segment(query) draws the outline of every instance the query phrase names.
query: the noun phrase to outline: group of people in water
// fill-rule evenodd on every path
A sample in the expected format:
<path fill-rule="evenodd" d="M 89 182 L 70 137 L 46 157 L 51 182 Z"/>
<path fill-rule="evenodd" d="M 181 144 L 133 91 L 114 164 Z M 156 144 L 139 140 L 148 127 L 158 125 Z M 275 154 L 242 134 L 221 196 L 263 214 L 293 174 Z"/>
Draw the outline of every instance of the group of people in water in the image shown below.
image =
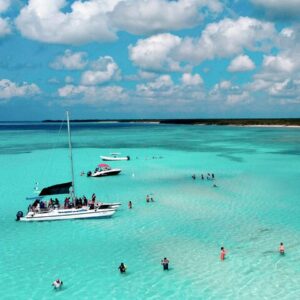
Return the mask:
<path fill-rule="evenodd" d="M 148 194 L 146 197 L 146 203 L 155 202 L 154 197 L 153 199 L 153 195 L 149 194 L 151 195 Z M 131 209 L 133 208 L 133 204 L 132 201 L 129 201 L 128 204 L 128 208 Z"/>
<path fill-rule="evenodd" d="M 214 180 L 215 178 L 215 177 L 214 173 L 208 173 L 205 175 L 203 174 L 199 175 L 200 179 L 203 180 Z M 195 180 L 196 180 L 197 176 L 196 178 L 196 174 L 192 174 L 192 179 Z M 215 184 L 213 184 L 213 187 L 217 187 L 217 185 Z"/>
<path fill-rule="evenodd" d="M 225 259 L 227 252 L 224 247 L 221 247 L 220 254 L 220 258 L 222 261 L 225 260 Z M 281 255 L 285 255 L 285 248 L 283 242 L 281 242 L 279 246 L 279 254 Z"/>
<path fill-rule="evenodd" d="M 214 180 L 215 178 L 215 177 L 214 173 L 208 173 L 205 175 L 203 174 L 199 175 L 201 180 L 207 179 L 208 180 Z M 197 178 L 195 173 L 194 175 L 193 173 L 192 178 L 193 179 L 195 180 Z"/>
<path fill-rule="evenodd" d="M 169 261 L 165 256 L 161 261 L 161 265 L 163 266 L 163 270 L 169 270 Z M 52 287 L 53 285 L 55 289 L 58 289 L 62 287 L 63 283 L 59 278 L 52 283 Z M 220 252 L 220 260 L 223 261 L 225 260 L 227 252 L 227 251 L 222 245 Z M 121 274 L 125 274 L 127 269 L 127 266 L 122 262 L 121 262 L 118 268 Z M 280 255 L 284 255 L 285 253 L 285 248 L 283 242 L 281 242 L 279 246 L 279 253 Z"/>
<path fill-rule="evenodd" d="M 165 256 L 165 258 L 161 260 L 161 265 L 163 266 L 163 270 L 169 270 L 169 261 Z M 120 265 L 118 268 L 121 274 L 122 273 L 126 273 L 127 267 L 122 261 Z"/>

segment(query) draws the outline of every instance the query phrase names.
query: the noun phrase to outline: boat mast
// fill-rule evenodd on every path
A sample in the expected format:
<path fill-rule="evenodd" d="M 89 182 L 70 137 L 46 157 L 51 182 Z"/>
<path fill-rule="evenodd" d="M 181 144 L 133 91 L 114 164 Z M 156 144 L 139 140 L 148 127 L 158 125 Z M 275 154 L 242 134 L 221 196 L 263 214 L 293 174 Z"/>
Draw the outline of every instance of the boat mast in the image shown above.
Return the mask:
<path fill-rule="evenodd" d="M 75 193 L 74 176 L 73 163 L 72 150 L 71 137 L 70 124 L 69 117 L 69 113 L 67 110 L 66 115 L 67 113 L 67 118 L 68 136 L 69 144 L 70 158 L 71 166 L 72 184 L 71 197 L 73 202 L 75 202 Z"/>

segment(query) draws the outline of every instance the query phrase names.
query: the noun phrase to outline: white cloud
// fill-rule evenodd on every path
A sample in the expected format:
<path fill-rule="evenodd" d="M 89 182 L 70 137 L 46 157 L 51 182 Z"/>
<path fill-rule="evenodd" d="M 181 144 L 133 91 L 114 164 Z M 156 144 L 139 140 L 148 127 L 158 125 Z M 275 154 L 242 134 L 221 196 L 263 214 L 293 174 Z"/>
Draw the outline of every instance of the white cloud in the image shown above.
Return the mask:
<path fill-rule="evenodd" d="M 246 91 L 241 91 L 240 93 L 236 94 L 231 94 L 227 95 L 226 102 L 226 103 L 230 105 L 234 105 L 238 103 L 244 102 L 248 102 L 249 98 L 249 93 Z"/>
<path fill-rule="evenodd" d="M 295 33 L 294 34 L 294 30 L 291 28 L 286 27 L 288 28 L 283 28 L 280 33 L 283 37 L 288 38 L 293 38 Z"/>
<path fill-rule="evenodd" d="M 243 72 L 252 70 L 256 67 L 255 66 L 252 60 L 246 55 L 239 55 L 232 60 L 228 68 L 228 71 L 233 72 Z"/>
<path fill-rule="evenodd" d="M 67 5 L 67 0 L 29 0 L 28 5 L 22 8 L 19 15 L 16 19 L 16 25 L 23 36 L 31 39 L 49 43 L 72 44 L 79 44 L 96 41 L 111 41 L 117 39 L 114 31 L 109 27 L 107 13 L 112 11 L 115 6 L 120 0 L 103 0 L 77 1 L 73 2 L 70 7 L 70 11 L 64 13 L 63 10 Z"/>
<path fill-rule="evenodd" d="M 0 37 L 6 36 L 7 35 L 11 33 L 11 28 L 10 23 L 8 18 L 4 18 L 6 19 L 0 17 Z"/>
<path fill-rule="evenodd" d="M 286 57 L 278 55 L 279 56 L 264 56 L 263 62 L 263 66 L 265 69 L 266 70 L 272 72 L 292 72 L 294 69 L 295 65 L 293 61 L 288 57 Z"/>
<path fill-rule="evenodd" d="M 208 94 L 208 98 L 213 101 L 217 101 L 229 106 L 244 104 L 250 102 L 251 99 L 249 91 L 244 87 L 238 86 L 240 85 L 235 85 L 230 81 L 225 80 L 215 84 L 215 85 Z"/>
<path fill-rule="evenodd" d="M 85 71 L 82 75 L 81 80 L 82 84 L 85 85 L 94 85 L 99 84 L 110 81 L 111 80 L 116 80 L 120 79 L 120 71 L 118 66 L 115 62 L 112 57 L 108 56 L 104 56 L 106 57 L 101 57 L 96 61 L 92 63 L 92 70 Z"/>
<path fill-rule="evenodd" d="M 274 38 L 276 30 L 273 24 L 268 22 L 264 22 L 248 17 L 241 17 L 236 20 L 226 18 L 217 23 L 208 24 L 202 33 L 199 39 L 193 39 L 187 38 L 183 40 L 178 51 L 178 55 L 193 62 L 200 62 L 206 59 L 212 59 L 216 57 L 230 57 L 230 56 L 242 53 L 244 49 L 248 49 L 254 51 L 263 49 L 269 46 L 270 41 Z"/>
<path fill-rule="evenodd" d="M 0 13 L 2 13 L 6 11 L 9 7 L 11 3 L 11 1 L 9 0 L 0 0 Z"/>
<path fill-rule="evenodd" d="M 299 18 L 300 14 L 300 5 L 299 0 L 287 0 L 283 1 L 279 0 L 251 0 L 253 4 L 266 10 L 266 13 L 271 16 L 276 16 L 284 18 L 295 17 Z"/>
<path fill-rule="evenodd" d="M 28 38 L 44 42 L 66 44 L 79 44 L 98 41 L 99 42 L 116 40 L 116 31 L 126 31 L 135 34 L 147 34 L 157 32 L 162 32 L 192 27 L 200 23 L 203 18 L 207 15 L 207 11 L 214 13 L 222 12 L 223 6 L 219 0 L 180 0 L 176 1 L 162 0 L 89 0 L 85 1 L 77 0 L 68 5 L 67 0 L 29 0 L 28 4 L 22 8 L 19 15 L 16 19 L 16 24 L 22 35 Z"/>
<path fill-rule="evenodd" d="M 122 87 L 118 86 L 107 86 L 103 87 L 95 86 L 85 86 L 81 85 L 77 86 L 70 84 L 58 89 L 58 95 L 64 100 L 64 104 L 68 103 L 69 104 L 85 104 L 95 106 L 104 104 L 108 102 L 110 103 L 114 102 L 118 102 L 126 100 L 128 96 L 126 92 Z"/>
<path fill-rule="evenodd" d="M 70 83 L 71 83 L 75 80 L 70 76 L 66 76 L 65 79 L 65 83 L 69 84 Z"/>
<path fill-rule="evenodd" d="M 147 1 L 137 0 L 135 1 L 120 1 L 111 14 L 111 17 L 115 26 L 120 29 L 135 34 L 146 34 L 158 32 L 163 32 L 173 30 L 177 30 L 185 28 L 190 28 L 200 23 L 205 14 L 201 14 L 201 10 L 208 10 L 213 13 L 217 13 L 221 12 L 223 8 L 219 0 L 180 0 L 176 1 L 158 0 L 149 0 Z"/>
<path fill-rule="evenodd" d="M 205 95 L 202 84 L 194 85 L 179 84 L 175 84 L 172 79 L 169 75 L 162 75 L 151 81 L 144 84 L 137 84 L 135 93 L 131 97 L 138 100 L 143 102 L 147 105 L 153 105 L 157 106 L 162 107 L 168 111 L 178 111 L 182 109 L 186 111 L 193 111 L 199 101 L 203 101 L 205 99 Z M 196 81 L 197 75 L 192 78 Z"/>
<path fill-rule="evenodd" d="M 59 84 L 60 82 L 57 78 L 53 77 L 48 79 L 48 83 L 53 84 Z"/>
<path fill-rule="evenodd" d="M 198 74 L 193 75 L 189 73 L 184 73 L 182 76 L 181 80 L 183 84 L 188 86 L 199 85 L 203 83 L 203 81 L 200 75 Z"/>
<path fill-rule="evenodd" d="M 217 87 L 224 90 L 228 90 L 232 85 L 233 84 L 229 81 L 226 80 L 222 81 L 218 84 L 217 83 Z"/>
<path fill-rule="evenodd" d="M 7 79 L 1 79 L 0 82 L 0 99 L 5 99 L 7 100 L 11 98 L 17 97 L 21 97 L 32 96 L 40 93 L 41 91 L 39 87 L 35 84 L 30 84 L 26 82 L 24 82 L 21 84 L 17 84 Z"/>
<path fill-rule="evenodd" d="M 177 71 L 180 70 L 180 66 L 178 62 L 171 58 L 173 50 L 180 45 L 181 41 L 180 37 L 170 34 L 166 33 L 153 36 L 143 40 L 139 40 L 135 46 L 129 46 L 129 56 L 132 61 L 138 66 L 144 69 L 155 70 L 161 70 L 165 69 L 173 71 Z"/>
<path fill-rule="evenodd" d="M 142 95 L 146 97 L 154 97 L 157 93 L 166 95 L 170 95 L 171 94 L 173 90 L 174 84 L 170 76 L 168 75 L 162 75 L 157 78 L 153 81 L 151 81 L 145 84 L 141 84 L 137 85 L 136 89 L 138 93 L 138 94 Z"/>
<path fill-rule="evenodd" d="M 73 53 L 70 49 L 66 49 L 68 50 L 65 50 L 64 55 L 58 56 L 55 59 L 50 65 L 52 68 L 57 69 L 78 70 L 82 69 L 87 65 L 87 61 L 86 58 L 87 54 L 84 52 L 77 52 Z"/>
<path fill-rule="evenodd" d="M 135 46 L 129 45 L 130 58 L 135 64 L 144 69 L 179 71 L 186 71 L 190 66 L 183 64 L 186 63 L 198 64 L 207 59 L 213 59 L 217 57 L 230 57 L 242 53 L 244 49 L 255 51 L 268 49 L 276 31 L 273 24 L 246 17 L 241 17 L 237 20 L 225 19 L 217 23 L 212 23 L 206 26 L 199 38 L 183 38 L 170 34 L 160 34 L 138 41 Z"/>

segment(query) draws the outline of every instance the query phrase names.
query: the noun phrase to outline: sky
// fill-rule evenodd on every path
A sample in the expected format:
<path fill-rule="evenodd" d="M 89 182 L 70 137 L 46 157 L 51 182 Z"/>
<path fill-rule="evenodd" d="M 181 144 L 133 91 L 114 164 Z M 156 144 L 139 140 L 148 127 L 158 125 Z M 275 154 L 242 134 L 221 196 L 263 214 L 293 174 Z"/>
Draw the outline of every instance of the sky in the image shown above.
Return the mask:
<path fill-rule="evenodd" d="M 65 110 L 69 110 L 73 119 L 182 118 L 259 118 L 300 117 L 300 0 L 156 0 L 0 0 L 0 121 L 63 119 Z"/>

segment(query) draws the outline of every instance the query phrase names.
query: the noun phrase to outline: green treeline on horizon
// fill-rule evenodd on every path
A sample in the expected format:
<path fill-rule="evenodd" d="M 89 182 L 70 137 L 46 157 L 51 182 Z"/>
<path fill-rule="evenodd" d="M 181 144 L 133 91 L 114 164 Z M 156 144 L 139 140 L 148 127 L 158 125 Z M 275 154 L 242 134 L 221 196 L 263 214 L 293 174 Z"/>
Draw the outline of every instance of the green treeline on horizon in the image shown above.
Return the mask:
<path fill-rule="evenodd" d="M 237 125 L 241 126 L 258 125 L 271 125 L 294 126 L 300 126 L 300 118 L 272 118 L 268 119 L 263 118 L 261 119 L 78 119 L 70 120 L 70 122 L 75 122 L 79 123 L 88 122 L 116 122 L 125 123 L 132 122 L 137 123 L 154 122 L 162 124 L 171 124 L 194 125 Z M 42 122 L 49 123 L 56 122 L 60 122 L 63 120 L 45 120 Z"/>

